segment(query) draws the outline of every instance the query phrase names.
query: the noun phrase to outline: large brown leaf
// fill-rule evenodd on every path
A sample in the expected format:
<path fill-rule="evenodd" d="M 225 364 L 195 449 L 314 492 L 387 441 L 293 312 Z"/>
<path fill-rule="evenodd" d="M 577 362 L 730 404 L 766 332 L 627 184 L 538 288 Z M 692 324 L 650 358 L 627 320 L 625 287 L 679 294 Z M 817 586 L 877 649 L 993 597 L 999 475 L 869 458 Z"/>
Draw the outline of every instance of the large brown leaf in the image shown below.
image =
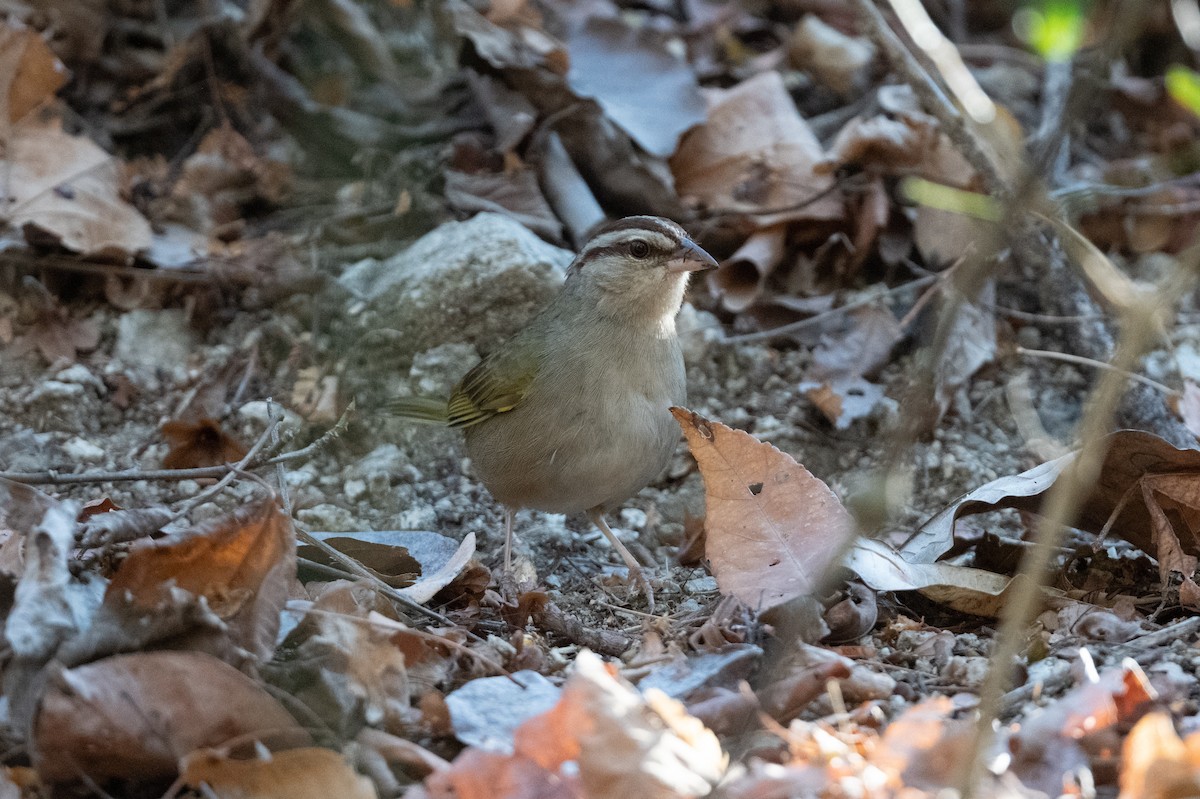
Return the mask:
<path fill-rule="evenodd" d="M 706 419 L 684 408 L 672 408 L 704 477 L 706 489 L 706 553 L 721 591 L 757 609 L 771 608 L 813 591 L 856 533 L 854 520 L 827 485 L 786 454 L 748 434 Z"/>

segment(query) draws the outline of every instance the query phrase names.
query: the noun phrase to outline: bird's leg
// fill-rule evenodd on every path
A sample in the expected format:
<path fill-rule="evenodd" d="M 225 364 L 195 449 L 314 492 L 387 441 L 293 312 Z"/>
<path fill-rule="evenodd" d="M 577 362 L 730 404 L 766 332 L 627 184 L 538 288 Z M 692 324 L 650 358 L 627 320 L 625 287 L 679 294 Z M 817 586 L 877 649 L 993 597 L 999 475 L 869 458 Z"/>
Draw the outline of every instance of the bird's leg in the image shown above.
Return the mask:
<path fill-rule="evenodd" d="M 505 506 L 505 532 L 504 555 L 504 568 L 506 573 L 511 573 L 511 558 L 513 521 L 515 512 L 512 508 Z"/>
<path fill-rule="evenodd" d="M 655 606 L 653 589 L 641 566 L 635 559 L 632 554 L 610 529 L 605 520 L 602 511 L 598 508 L 593 508 L 587 511 L 588 518 L 596 526 L 618 553 L 628 568 L 631 576 L 641 585 L 647 599 L 648 608 L 650 613 L 654 612 Z"/>

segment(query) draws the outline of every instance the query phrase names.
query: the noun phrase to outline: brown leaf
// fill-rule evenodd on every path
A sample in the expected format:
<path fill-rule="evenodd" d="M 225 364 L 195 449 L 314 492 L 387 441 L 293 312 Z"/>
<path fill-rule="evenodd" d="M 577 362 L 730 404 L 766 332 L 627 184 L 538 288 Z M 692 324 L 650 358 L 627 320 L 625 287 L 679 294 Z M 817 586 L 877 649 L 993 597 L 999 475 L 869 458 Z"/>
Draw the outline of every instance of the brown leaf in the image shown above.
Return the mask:
<path fill-rule="evenodd" d="M 115 656 L 62 672 L 52 680 L 41 703 L 34 730 L 33 753 L 38 772 L 49 781 L 74 780 L 85 774 L 94 779 L 120 778 L 142 780 L 173 776 L 180 758 L 198 748 L 221 745 L 236 738 L 308 743 L 309 736 L 271 695 L 239 671 L 205 653 L 160 651 Z"/>
<path fill-rule="evenodd" d="M 1109 434 L 1096 483 L 1080 505 L 1079 517 L 1071 523 L 1079 529 L 1095 533 L 1110 530 L 1157 559 L 1165 580 L 1173 570 L 1191 579 L 1200 548 L 1200 450 L 1180 450 L 1159 437 L 1145 431 L 1125 430 Z M 953 545 L 955 520 L 961 516 L 1009 507 L 1037 513 L 1042 498 L 1076 456 L 1076 452 L 1040 465 L 1020 474 L 999 478 L 968 493 L 924 524 L 901 548 L 901 554 L 911 562 L 933 562 Z M 1200 598 L 1188 579 L 1184 584 L 1188 597 Z"/>
<path fill-rule="evenodd" d="M 728 258 L 722 262 L 719 269 L 708 277 L 710 287 L 718 297 L 726 310 L 736 313 L 746 310 L 758 300 L 766 284 L 766 280 L 783 259 L 786 241 L 786 225 L 781 224 L 761 229 L 754 233 Z"/>
<path fill-rule="evenodd" d="M 39 111 L 14 126 L 0 161 L 0 167 L 6 174 L 7 197 L 0 205 L 0 217 L 16 228 L 23 229 L 27 240 L 49 240 L 70 250 L 90 257 L 123 261 L 150 246 L 150 224 L 137 209 L 123 199 L 116 161 L 90 140 L 65 133 L 60 120 L 52 113 Z"/>
<path fill-rule="evenodd" d="M 1136 723 L 1123 742 L 1120 775 L 1120 799 L 1165 799 L 1200 795 L 1200 739 L 1200 734 L 1193 733 L 1186 742 L 1179 738 L 1169 713 L 1159 710 L 1148 714 Z"/>
<path fill-rule="evenodd" d="M 171 447 L 163 460 L 164 467 L 170 469 L 186 469 L 235 463 L 244 457 L 247 450 L 242 444 L 223 430 L 219 422 L 210 418 L 203 418 L 193 422 L 175 420 L 164 423 L 160 429 Z"/>
<path fill-rule="evenodd" d="M 767 609 L 813 591 L 827 570 L 856 534 L 854 521 L 828 486 L 784 453 L 742 431 L 737 431 L 681 408 L 671 408 L 705 477 L 707 553 L 720 589 L 754 608 Z"/>
<path fill-rule="evenodd" d="M 48 101 L 66 83 L 68 76 L 67 70 L 37 31 L 24 26 L 10 18 L 0 28 L 0 95 L 6 96 L 7 123 L 16 123 L 37 107 Z"/>
<path fill-rule="evenodd" d="M 183 758 L 180 768 L 180 781 L 204 794 L 231 798 L 263 799 L 376 799 L 377 793 L 371 781 L 355 771 L 341 754 L 325 748 L 307 747 L 276 752 L 267 757 L 250 760 L 229 759 L 212 750 L 203 750 L 191 753 Z"/>
<path fill-rule="evenodd" d="M 65 307 L 52 303 L 38 310 L 38 316 L 28 331 L 17 343 L 15 348 L 17 352 L 26 351 L 30 348 L 36 348 L 46 361 L 51 364 L 75 362 L 78 353 L 94 350 L 99 341 L 99 328 L 91 319 L 75 319 Z"/>
<path fill-rule="evenodd" d="M 295 543 L 290 519 L 271 501 L 262 501 L 230 516 L 160 540 L 136 542 L 107 589 L 103 606 L 112 613 L 154 614 L 161 606 L 173 604 L 173 591 L 182 590 L 207 601 L 208 607 L 226 623 L 229 636 L 237 646 L 264 661 L 273 653 L 280 612 L 287 597 L 289 580 L 295 575 Z"/>
<path fill-rule="evenodd" d="M 757 222 L 763 226 L 792 219 L 840 220 L 844 213 L 840 195 L 834 193 L 812 200 L 834 186 L 830 175 L 818 175 L 813 168 L 824 157 L 818 140 L 798 113 L 777 71 L 766 71 L 728 90 L 709 90 L 709 121 L 686 134 L 670 162 L 680 197 L 698 205 L 761 214 Z"/>

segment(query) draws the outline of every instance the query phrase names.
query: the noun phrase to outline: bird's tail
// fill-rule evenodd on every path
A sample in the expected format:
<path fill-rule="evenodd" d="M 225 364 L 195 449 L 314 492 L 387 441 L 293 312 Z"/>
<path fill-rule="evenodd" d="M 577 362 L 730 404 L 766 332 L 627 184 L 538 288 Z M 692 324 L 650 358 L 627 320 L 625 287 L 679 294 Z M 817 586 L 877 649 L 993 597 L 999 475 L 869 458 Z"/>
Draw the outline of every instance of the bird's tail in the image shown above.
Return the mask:
<path fill-rule="evenodd" d="M 445 425 L 448 421 L 447 401 L 443 399 L 416 396 L 396 398 L 383 404 L 382 409 L 387 414 L 416 423 L 435 424 Z"/>

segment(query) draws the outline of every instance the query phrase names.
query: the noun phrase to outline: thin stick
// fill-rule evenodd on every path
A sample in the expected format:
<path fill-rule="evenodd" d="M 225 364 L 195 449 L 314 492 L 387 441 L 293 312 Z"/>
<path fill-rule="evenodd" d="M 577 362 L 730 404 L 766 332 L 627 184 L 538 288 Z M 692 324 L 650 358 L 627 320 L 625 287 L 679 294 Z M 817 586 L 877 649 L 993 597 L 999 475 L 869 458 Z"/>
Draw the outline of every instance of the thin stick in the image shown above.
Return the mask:
<path fill-rule="evenodd" d="M 235 467 L 229 464 L 188 469 L 165 469 L 153 470 L 133 469 L 111 472 L 86 472 L 78 474 L 60 474 L 53 470 L 37 472 L 0 472 L 0 478 L 18 483 L 31 484 L 63 485 L 123 482 L 145 480 L 177 481 L 191 479 L 222 478 Z M 272 457 L 259 462 L 252 462 L 246 465 L 243 471 L 309 457 L 341 435 L 348 425 L 350 415 L 356 405 L 352 402 L 333 427 L 319 438 L 304 448 Z"/>
<path fill-rule="evenodd" d="M 779 336 L 793 333 L 821 323 L 830 318 L 849 311 L 876 303 L 886 297 L 906 291 L 925 287 L 939 279 L 940 274 L 932 274 L 892 288 L 817 314 L 811 317 L 764 331 L 724 337 L 718 343 L 726 345 L 769 340 Z"/>
<path fill-rule="evenodd" d="M 1082 356 L 1046 350 L 1030 349 L 1018 346 L 1016 350 L 1017 354 L 1030 357 L 1054 360 L 1116 372 L 1131 380 L 1138 382 L 1162 393 L 1167 396 L 1178 396 L 1180 392 L 1154 380 L 1136 373 L 1120 369 L 1111 364 Z"/>
<path fill-rule="evenodd" d="M 991 660 L 992 665 L 982 686 L 977 727 L 956 783 L 962 797 L 970 799 L 985 771 L 984 756 L 994 736 L 994 723 L 1004 709 L 1003 700 L 1012 678 L 1013 665 L 1023 649 L 1028 630 L 1041 604 L 1040 588 L 1047 578 L 1051 562 L 1068 527 L 1078 514 L 1082 501 L 1099 476 L 1107 444 L 1105 439 L 1119 402 L 1126 389 L 1126 375 L 1156 339 L 1154 320 L 1162 305 L 1189 295 L 1200 267 L 1200 244 L 1195 244 L 1179 255 L 1179 268 L 1166 277 L 1152 296 L 1135 298 L 1123 315 L 1122 334 L 1110 369 L 1103 370 L 1078 428 L 1083 447 L 1048 491 L 1041 514 L 1045 521 L 1039 528 L 1034 547 L 1025 551 L 1018 573 L 1027 577 L 1016 588 L 1003 608 Z"/>

